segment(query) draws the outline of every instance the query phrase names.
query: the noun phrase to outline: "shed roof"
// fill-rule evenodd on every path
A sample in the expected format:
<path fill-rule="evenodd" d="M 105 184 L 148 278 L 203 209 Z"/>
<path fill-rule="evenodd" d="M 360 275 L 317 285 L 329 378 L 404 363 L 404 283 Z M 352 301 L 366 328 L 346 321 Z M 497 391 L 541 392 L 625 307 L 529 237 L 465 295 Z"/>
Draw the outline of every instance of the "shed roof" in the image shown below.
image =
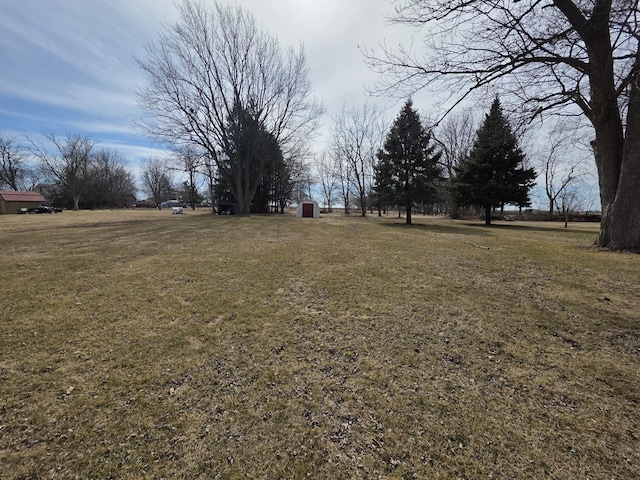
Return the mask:
<path fill-rule="evenodd" d="M 45 203 L 44 197 L 40 194 L 36 192 L 12 191 L 0 191 L 0 198 L 6 201 L 19 202 L 38 202 Z"/>

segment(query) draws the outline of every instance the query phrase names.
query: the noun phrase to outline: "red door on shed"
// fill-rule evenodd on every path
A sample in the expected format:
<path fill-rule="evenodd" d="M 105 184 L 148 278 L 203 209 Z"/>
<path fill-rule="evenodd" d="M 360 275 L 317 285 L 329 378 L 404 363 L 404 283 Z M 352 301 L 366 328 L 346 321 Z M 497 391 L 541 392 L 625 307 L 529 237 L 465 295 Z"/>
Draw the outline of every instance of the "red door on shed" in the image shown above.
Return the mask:
<path fill-rule="evenodd" d="M 306 204 L 302 204 L 302 217 L 305 218 L 313 218 L 314 209 L 314 205 L 310 203 Z"/>

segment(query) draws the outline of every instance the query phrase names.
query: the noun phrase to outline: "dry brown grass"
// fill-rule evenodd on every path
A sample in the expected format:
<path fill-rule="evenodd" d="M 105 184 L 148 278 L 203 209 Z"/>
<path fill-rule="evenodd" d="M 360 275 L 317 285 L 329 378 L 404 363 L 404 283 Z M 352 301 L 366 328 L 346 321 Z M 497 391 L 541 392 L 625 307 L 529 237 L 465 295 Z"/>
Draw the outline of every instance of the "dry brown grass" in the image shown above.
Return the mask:
<path fill-rule="evenodd" d="M 590 247 L 598 226 L 512 223 L 486 228 L 476 224 L 417 217 L 417 225 L 406 227 L 397 219 L 326 217 L 314 221 L 291 216 L 213 217 L 203 212 L 177 216 L 164 212 L 119 211 L 0 217 L 3 277 L 0 318 L 0 463 L 4 478 L 491 478 L 634 479 L 640 477 L 640 346 L 639 313 L 640 256 L 602 252 Z"/>

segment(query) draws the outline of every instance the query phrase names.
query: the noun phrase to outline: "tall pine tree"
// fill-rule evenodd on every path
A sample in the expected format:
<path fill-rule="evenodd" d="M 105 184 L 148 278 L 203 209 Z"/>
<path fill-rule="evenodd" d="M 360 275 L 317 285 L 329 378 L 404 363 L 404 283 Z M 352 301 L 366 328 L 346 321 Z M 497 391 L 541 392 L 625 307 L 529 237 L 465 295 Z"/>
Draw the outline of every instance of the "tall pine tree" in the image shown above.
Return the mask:
<path fill-rule="evenodd" d="M 259 200 L 260 205 L 255 205 L 254 200 L 259 189 L 264 186 L 265 176 L 273 173 L 269 170 L 283 163 L 282 152 L 275 136 L 267 130 L 263 122 L 259 121 L 253 107 L 244 107 L 237 99 L 226 126 L 227 132 L 224 155 L 218 162 L 221 180 L 222 190 L 228 190 L 238 205 L 240 214 L 249 214 L 253 206 L 259 213 L 266 211 L 269 200 L 268 196 L 269 192 L 261 192 Z"/>
<path fill-rule="evenodd" d="M 412 224 L 412 209 L 415 205 L 435 202 L 437 195 L 437 184 L 441 178 L 441 171 L 438 162 L 442 152 L 435 152 L 435 146 L 431 145 L 431 137 L 422 124 L 418 113 L 414 109 L 410 98 L 405 104 L 387 136 L 382 150 L 378 152 L 379 163 L 376 169 L 376 183 L 374 190 L 377 201 L 386 205 L 394 204 L 406 209 L 406 224 Z"/>
<path fill-rule="evenodd" d="M 534 184 L 536 175 L 534 169 L 524 167 L 525 155 L 518 146 L 516 138 L 503 112 L 498 98 L 496 98 L 477 133 L 473 148 L 467 157 L 456 170 L 456 176 L 453 186 L 454 197 L 460 206 L 473 205 L 485 209 L 485 225 L 491 225 L 491 209 L 508 204 L 513 204 L 522 207 L 530 205 L 529 191 Z"/>

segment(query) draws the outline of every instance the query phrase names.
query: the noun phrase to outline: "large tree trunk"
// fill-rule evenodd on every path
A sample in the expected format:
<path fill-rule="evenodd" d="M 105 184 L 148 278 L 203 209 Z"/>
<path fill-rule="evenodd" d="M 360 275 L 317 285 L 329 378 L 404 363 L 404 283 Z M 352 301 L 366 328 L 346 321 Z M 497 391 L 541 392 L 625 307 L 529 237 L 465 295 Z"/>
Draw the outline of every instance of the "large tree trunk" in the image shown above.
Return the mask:
<path fill-rule="evenodd" d="M 361 211 L 361 215 L 362 217 L 366 217 L 367 213 L 366 196 L 367 195 L 360 195 Z"/>
<path fill-rule="evenodd" d="M 640 250 L 640 204 L 637 200 L 638 187 L 640 180 L 640 154 L 638 134 L 640 110 L 639 101 L 638 76 L 630 82 L 630 96 L 627 115 L 626 137 L 615 82 L 611 43 L 609 35 L 608 11 L 606 15 L 594 16 L 591 20 L 589 29 L 583 35 L 589 56 L 590 64 L 597 69 L 589 75 L 591 90 L 590 109 L 585 110 L 595 128 L 596 138 L 593 146 L 599 179 L 602 219 L 600 233 L 596 243 L 601 247 L 622 250 L 628 249 Z M 640 52 L 636 52 L 636 63 L 640 60 Z"/>
<path fill-rule="evenodd" d="M 233 213 L 240 215 L 245 214 L 245 203 L 246 205 L 245 197 L 246 197 L 241 175 L 238 173 L 236 173 L 235 177 L 232 181 L 235 183 L 230 184 L 230 192 L 235 199 L 238 205 L 238 211 Z M 235 188 L 232 186 L 231 185 L 235 185 Z M 246 209 L 248 210 L 248 205 Z M 246 212 L 248 215 L 248 211 Z"/>
<path fill-rule="evenodd" d="M 486 226 L 490 226 L 491 224 L 491 210 L 492 210 L 491 206 L 487 205 L 486 207 L 485 205 L 485 224 Z"/>
<path fill-rule="evenodd" d="M 603 221 L 598 244 L 603 247 L 607 246 L 602 242 L 608 236 L 605 232 L 606 220 L 610 213 L 610 209 L 616 198 L 619 184 L 623 153 L 624 143 L 623 132 L 621 124 L 610 117 L 604 121 L 595 123 L 596 140 L 592 143 L 596 165 L 598 171 L 602 217 Z"/>
<path fill-rule="evenodd" d="M 620 250 L 640 251 L 640 105 L 640 88 L 637 80 L 632 83 L 627 116 L 626 137 L 621 151 L 619 167 L 615 192 L 606 196 L 601 191 L 602 207 L 602 219 L 599 238 L 597 244 L 602 247 Z M 600 162 L 615 162 L 613 152 L 603 151 L 597 139 L 596 152 L 596 160 L 600 155 L 599 170 L 600 174 Z"/>

